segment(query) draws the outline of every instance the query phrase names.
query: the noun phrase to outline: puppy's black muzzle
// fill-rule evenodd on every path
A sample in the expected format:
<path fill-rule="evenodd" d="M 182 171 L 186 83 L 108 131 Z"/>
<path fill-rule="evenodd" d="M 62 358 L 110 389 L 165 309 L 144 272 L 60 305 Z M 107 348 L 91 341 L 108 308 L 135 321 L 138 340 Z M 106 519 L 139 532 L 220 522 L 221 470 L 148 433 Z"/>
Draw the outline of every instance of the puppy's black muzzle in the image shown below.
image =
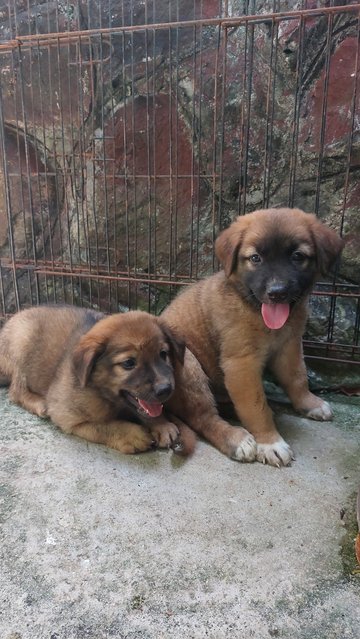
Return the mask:
<path fill-rule="evenodd" d="M 268 287 L 266 292 L 268 297 L 271 302 L 275 303 L 279 303 L 283 302 L 288 301 L 289 290 L 287 284 L 281 282 L 273 283 Z"/>
<path fill-rule="evenodd" d="M 166 401 L 170 396 L 172 394 L 173 388 L 172 384 L 169 382 L 160 382 L 162 383 L 155 384 L 154 387 L 154 394 L 157 400 L 162 403 Z"/>

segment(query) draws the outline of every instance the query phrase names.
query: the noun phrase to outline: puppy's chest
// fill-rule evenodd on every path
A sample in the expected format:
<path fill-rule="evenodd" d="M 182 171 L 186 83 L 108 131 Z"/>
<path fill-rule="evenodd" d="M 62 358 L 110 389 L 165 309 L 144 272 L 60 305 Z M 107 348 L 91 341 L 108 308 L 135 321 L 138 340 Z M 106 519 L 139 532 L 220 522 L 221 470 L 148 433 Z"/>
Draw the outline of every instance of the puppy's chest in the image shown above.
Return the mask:
<path fill-rule="evenodd" d="M 223 352 L 225 359 L 235 357 L 253 358 L 262 361 L 264 364 L 283 348 L 286 343 L 291 339 L 293 332 L 290 326 L 286 326 L 279 330 L 272 330 L 267 328 L 260 322 L 248 322 L 244 324 L 238 323 L 232 323 L 228 328 L 228 330 L 223 332 Z"/>
<path fill-rule="evenodd" d="M 287 327 L 282 328 L 284 329 L 278 330 L 274 330 L 266 329 L 267 333 L 263 342 L 264 355 L 267 360 L 271 358 L 282 349 L 292 336 L 292 331 Z"/>

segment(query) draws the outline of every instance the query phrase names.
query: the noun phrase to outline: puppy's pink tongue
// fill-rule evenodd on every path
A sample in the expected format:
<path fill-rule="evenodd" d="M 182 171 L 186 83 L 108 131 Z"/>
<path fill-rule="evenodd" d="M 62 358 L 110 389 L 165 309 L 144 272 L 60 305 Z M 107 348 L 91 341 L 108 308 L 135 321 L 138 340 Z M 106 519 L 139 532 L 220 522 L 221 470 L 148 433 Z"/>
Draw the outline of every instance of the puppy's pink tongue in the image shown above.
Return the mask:
<path fill-rule="evenodd" d="M 141 408 L 151 417 L 156 417 L 160 416 L 162 412 L 163 406 L 161 403 L 157 402 L 152 403 L 146 402 L 143 400 L 138 399 L 138 402 Z"/>
<path fill-rule="evenodd" d="M 289 304 L 285 303 L 277 303 L 267 304 L 263 303 L 261 307 L 261 311 L 264 322 L 267 327 L 271 329 L 280 329 L 284 325 L 288 318 L 290 311 Z"/>

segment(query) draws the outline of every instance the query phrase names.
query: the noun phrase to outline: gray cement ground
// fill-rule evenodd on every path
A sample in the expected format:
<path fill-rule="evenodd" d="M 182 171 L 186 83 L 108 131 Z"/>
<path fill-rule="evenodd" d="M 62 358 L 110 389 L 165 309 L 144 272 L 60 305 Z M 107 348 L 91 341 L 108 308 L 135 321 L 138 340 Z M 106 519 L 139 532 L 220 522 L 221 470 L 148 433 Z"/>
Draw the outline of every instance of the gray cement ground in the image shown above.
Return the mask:
<path fill-rule="evenodd" d="M 360 638 L 360 575 L 351 576 L 343 563 L 342 546 L 352 555 L 352 530 L 347 537 L 344 522 L 352 517 L 354 493 L 360 481 L 360 439 L 359 406 L 346 399 L 333 403 L 335 421 L 330 425 L 307 421 L 281 409 L 277 417 L 280 429 L 292 446 L 297 459 L 290 468 L 279 470 L 258 464 L 244 465 L 231 461 L 201 441 L 193 458 L 184 463 L 169 452 L 157 452 L 129 457 L 60 433 L 55 427 L 9 404 L 5 391 L 0 391 L 1 439 L 1 526 L 0 639 L 141 639 L 202 639 L 287 637 L 293 639 Z M 341 521 L 341 508 L 347 512 Z"/>

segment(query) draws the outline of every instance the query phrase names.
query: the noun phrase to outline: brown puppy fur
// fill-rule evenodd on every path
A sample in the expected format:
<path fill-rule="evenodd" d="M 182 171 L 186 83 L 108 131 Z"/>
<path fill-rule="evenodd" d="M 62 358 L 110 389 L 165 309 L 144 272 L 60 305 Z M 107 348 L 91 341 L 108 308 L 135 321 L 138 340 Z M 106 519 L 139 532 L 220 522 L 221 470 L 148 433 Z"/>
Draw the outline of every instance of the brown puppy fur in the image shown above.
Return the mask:
<path fill-rule="evenodd" d="M 175 389 L 174 369 L 182 368 L 185 346 L 167 327 L 165 322 L 139 311 L 106 317 L 94 311 L 71 307 L 36 307 L 19 312 L 8 321 L 0 333 L 0 361 L 1 383 L 10 385 L 9 398 L 40 417 L 48 416 L 65 432 L 77 435 L 89 441 L 104 444 L 125 453 L 133 453 L 147 450 L 156 445 L 167 448 L 173 446 L 175 451 L 185 454 L 191 453 L 195 443 L 195 434 L 176 417 L 169 421 L 162 413 L 162 404 L 167 402 Z"/>
<path fill-rule="evenodd" d="M 342 249 L 343 242 L 334 231 L 322 224 L 315 216 L 296 209 L 271 209 L 258 211 L 240 217 L 227 229 L 221 233 L 216 242 L 216 254 L 223 266 L 224 270 L 190 287 L 180 294 L 163 313 L 163 317 L 172 328 L 180 330 L 190 351 L 195 355 L 204 372 L 197 370 L 197 374 L 209 378 L 216 394 L 227 392 L 243 425 L 257 439 L 256 459 L 274 465 L 287 465 L 291 461 L 292 452 L 277 430 L 263 390 L 262 375 L 265 367 L 269 368 L 287 393 L 294 407 L 305 416 L 318 420 L 332 419 L 329 405 L 309 391 L 302 351 L 302 337 L 307 316 L 308 295 L 318 275 L 327 271 Z M 207 425 L 202 424 L 195 429 L 208 439 Z M 217 433 L 218 439 L 229 436 L 220 427 Z M 277 309 L 280 313 L 280 320 L 276 316 Z"/>

